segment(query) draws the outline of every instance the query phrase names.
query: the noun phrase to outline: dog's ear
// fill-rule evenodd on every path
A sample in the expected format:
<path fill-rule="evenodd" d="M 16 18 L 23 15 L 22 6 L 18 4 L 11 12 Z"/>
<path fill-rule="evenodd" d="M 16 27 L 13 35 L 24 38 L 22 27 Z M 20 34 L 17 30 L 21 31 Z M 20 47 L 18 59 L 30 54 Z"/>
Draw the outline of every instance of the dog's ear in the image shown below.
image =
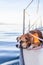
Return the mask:
<path fill-rule="evenodd" d="M 19 41 L 18 38 L 20 37 L 18 37 L 16 38 L 17 42 Z"/>
<path fill-rule="evenodd" d="M 18 37 L 16 38 L 17 42 L 20 40 L 20 37 Z"/>

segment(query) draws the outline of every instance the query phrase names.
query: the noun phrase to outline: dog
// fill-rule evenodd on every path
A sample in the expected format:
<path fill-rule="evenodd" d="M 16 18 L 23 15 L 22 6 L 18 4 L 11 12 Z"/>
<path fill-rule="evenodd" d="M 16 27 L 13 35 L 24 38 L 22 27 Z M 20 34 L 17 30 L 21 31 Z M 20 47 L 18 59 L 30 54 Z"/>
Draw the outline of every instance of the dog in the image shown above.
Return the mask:
<path fill-rule="evenodd" d="M 43 39 L 42 38 L 42 32 L 39 30 L 36 29 L 34 30 L 29 31 L 29 33 L 24 34 L 19 37 L 17 37 L 16 41 L 17 39 L 17 42 L 21 43 L 15 46 L 23 48 L 25 48 L 23 49 L 31 47 L 33 48 L 39 46 L 40 46 L 41 42 L 42 42 L 39 38 Z"/>

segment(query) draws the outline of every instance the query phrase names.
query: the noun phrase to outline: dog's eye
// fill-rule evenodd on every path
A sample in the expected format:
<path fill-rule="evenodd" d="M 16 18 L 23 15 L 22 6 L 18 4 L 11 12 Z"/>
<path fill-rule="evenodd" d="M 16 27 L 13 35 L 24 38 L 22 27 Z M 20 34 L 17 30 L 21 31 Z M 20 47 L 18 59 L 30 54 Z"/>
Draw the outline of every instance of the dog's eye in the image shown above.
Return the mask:
<path fill-rule="evenodd" d="M 29 38 L 24 38 L 27 40 Z"/>
<path fill-rule="evenodd" d="M 20 43 L 24 43 L 24 41 L 20 41 Z"/>
<path fill-rule="evenodd" d="M 30 41 L 30 39 L 28 38 L 24 38 L 28 41 Z"/>

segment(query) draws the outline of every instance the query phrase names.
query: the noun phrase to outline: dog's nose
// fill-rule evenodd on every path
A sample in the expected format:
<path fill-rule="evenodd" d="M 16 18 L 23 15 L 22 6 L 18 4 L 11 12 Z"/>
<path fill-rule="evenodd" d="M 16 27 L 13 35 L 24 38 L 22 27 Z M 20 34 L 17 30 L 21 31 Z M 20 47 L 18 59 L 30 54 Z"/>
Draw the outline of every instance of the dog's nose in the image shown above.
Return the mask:
<path fill-rule="evenodd" d="M 21 45 L 20 44 L 16 44 L 17 49 L 18 48 L 21 48 Z"/>
<path fill-rule="evenodd" d="M 16 43 L 16 47 L 19 48 L 20 48 L 21 45 L 17 44 Z"/>
<path fill-rule="evenodd" d="M 18 47 L 18 44 L 15 46 Z"/>

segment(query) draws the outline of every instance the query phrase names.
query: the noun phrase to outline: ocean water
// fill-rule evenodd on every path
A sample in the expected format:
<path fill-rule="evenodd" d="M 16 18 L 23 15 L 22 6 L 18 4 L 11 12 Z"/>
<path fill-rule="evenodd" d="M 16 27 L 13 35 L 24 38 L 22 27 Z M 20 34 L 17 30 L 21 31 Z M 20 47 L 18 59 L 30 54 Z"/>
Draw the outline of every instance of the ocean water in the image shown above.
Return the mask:
<path fill-rule="evenodd" d="M 18 48 L 16 48 L 17 40 L 16 42 L 16 37 L 20 35 L 22 33 L 9 32 L 0 32 L 0 65 L 21 65 L 19 64 L 20 60 L 19 58 L 20 56 L 20 49 Z"/>

